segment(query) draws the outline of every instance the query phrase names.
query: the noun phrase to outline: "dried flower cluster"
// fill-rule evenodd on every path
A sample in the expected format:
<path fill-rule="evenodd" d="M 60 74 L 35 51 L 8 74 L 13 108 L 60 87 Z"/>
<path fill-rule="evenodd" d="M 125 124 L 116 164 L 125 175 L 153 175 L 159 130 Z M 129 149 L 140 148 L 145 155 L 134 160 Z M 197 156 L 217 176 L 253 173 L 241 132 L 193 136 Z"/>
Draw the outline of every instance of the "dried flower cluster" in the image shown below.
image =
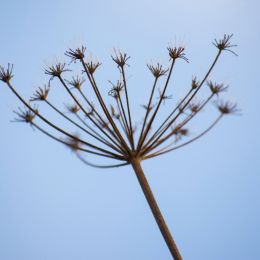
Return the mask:
<path fill-rule="evenodd" d="M 118 68 L 120 80 L 115 83 L 110 82 L 112 87 L 108 94 L 114 98 L 114 105 L 109 106 L 105 103 L 94 75 L 102 63 L 84 59 L 87 48 L 83 46 L 74 50 L 70 49 L 64 54 L 69 57 L 71 62 L 80 62 L 85 78 L 74 74 L 71 79 L 65 79 L 65 74 L 71 71 L 65 63 L 57 63 L 45 69 L 45 74 L 49 75 L 51 80 L 56 79 L 64 88 L 73 103 L 66 106 L 71 115 L 68 115 L 50 101 L 49 95 L 51 91 L 51 81 L 45 86 L 38 88 L 28 103 L 16 90 L 11 83 L 13 76 L 13 66 L 9 64 L 7 68 L 0 67 L 0 78 L 20 100 L 25 105 L 25 110 L 18 109 L 16 120 L 28 123 L 49 137 L 70 147 L 83 162 L 94 167 L 106 168 L 117 167 L 132 164 L 137 173 L 140 161 L 167 153 L 191 143 L 207 133 L 225 115 L 238 112 L 236 104 L 223 101 L 218 97 L 222 92 L 226 91 L 228 86 L 208 80 L 210 74 L 223 51 L 228 51 L 235 54 L 231 48 L 235 46 L 230 43 L 231 35 L 225 35 L 222 39 L 212 42 L 217 49 L 216 56 L 204 77 L 198 80 L 196 76 L 192 78 L 191 84 L 186 94 L 177 105 L 173 106 L 169 113 L 159 125 L 155 125 L 155 120 L 162 105 L 167 100 L 173 97 L 167 93 L 174 67 L 178 59 L 188 62 L 184 47 L 168 46 L 169 66 L 165 68 L 161 64 L 147 65 L 154 78 L 153 85 L 147 103 L 141 106 L 146 109 L 138 132 L 133 124 L 125 70 L 130 58 L 126 53 L 117 51 L 112 58 Z M 190 137 L 190 132 L 187 127 L 193 118 L 214 98 L 219 114 L 207 128 L 198 135 L 180 143 L 184 138 Z M 71 131 L 65 130 L 49 119 L 35 107 L 31 106 L 31 102 L 40 102 L 44 103 L 52 109 L 61 117 L 74 127 Z M 120 163 L 108 165 L 97 165 L 90 162 L 83 156 L 83 152 L 121 161 Z M 158 223 L 170 250 L 175 259 L 181 259 L 178 251 L 169 237 L 165 236 L 162 224 Z M 195 101 L 203 85 L 208 85 L 210 92 L 206 101 Z M 158 81 L 163 82 L 163 86 L 159 91 L 159 97 L 155 98 Z M 98 103 L 94 105 L 90 99 L 90 87 Z M 63 136 L 56 135 L 54 131 L 48 131 L 48 126 Z M 81 134 L 75 135 L 75 129 Z M 153 212 L 156 218 L 157 212 Z"/>

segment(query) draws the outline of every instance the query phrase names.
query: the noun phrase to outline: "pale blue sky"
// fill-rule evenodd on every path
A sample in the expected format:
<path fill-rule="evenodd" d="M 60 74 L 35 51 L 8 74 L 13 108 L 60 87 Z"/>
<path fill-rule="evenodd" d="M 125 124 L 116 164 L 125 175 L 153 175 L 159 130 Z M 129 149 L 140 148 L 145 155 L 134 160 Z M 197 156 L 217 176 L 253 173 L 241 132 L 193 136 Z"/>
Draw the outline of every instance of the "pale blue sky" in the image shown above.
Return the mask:
<path fill-rule="evenodd" d="M 47 79 L 42 68 L 54 60 L 63 60 L 63 53 L 68 48 L 85 43 L 89 51 L 103 63 L 97 76 L 104 94 L 108 89 L 107 79 L 116 79 L 116 68 L 109 59 L 114 47 L 123 48 L 131 57 L 128 73 L 129 87 L 136 117 L 140 110 L 139 104 L 145 102 L 152 79 L 146 68 L 146 62 L 160 60 L 166 64 L 168 60 L 166 47 L 169 43 L 180 42 L 185 44 L 190 64 L 180 62 L 176 68 L 176 75 L 172 85 L 177 96 L 175 102 L 184 93 L 183 89 L 195 74 L 202 77 L 217 50 L 211 45 L 212 39 L 222 37 L 224 33 L 234 33 L 233 42 L 239 45 L 236 50 L 238 57 L 225 53 L 210 78 L 230 84 L 230 90 L 225 96 L 237 102 L 242 110 L 242 116 L 227 117 L 207 136 L 189 146 L 157 159 L 144 162 L 143 167 L 160 206 L 185 260 L 260 260 L 259 244 L 260 240 L 260 164 L 259 160 L 260 148 L 260 126 L 258 109 L 259 97 L 259 60 L 260 56 L 259 15 L 260 5 L 258 0 L 180 1 L 163 0 L 159 1 L 138 0 L 126 1 L 85 1 L 81 0 L 63 1 L 1 0 L 1 19 L 0 64 L 15 63 L 14 85 L 25 97 L 29 97 L 36 86 L 43 84 Z M 1 140 L 0 189 L 0 260 L 84 260 L 88 259 L 95 260 L 105 259 L 112 260 L 161 260 L 171 259 L 167 248 L 151 214 L 131 167 L 109 170 L 102 170 L 86 167 L 66 148 L 46 138 L 26 125 L 10 123 L 14 116 L 12 112 L 20 103 L 1 82 L 0 89 Z M 192 130 L 195 134 L 202 124 L 199 119 Z M 212 120 L 212 113 L 205 113 L 203 120 Z M 56 96 L 57 102 L 65 96 Z"/>

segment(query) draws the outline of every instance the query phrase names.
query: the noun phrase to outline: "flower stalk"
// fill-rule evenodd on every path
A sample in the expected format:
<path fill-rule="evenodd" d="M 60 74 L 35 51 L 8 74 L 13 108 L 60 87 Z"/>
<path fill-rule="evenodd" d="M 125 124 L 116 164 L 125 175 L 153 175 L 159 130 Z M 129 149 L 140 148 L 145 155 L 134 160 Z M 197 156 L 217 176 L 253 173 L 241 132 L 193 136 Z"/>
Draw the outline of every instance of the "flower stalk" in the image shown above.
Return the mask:
<path fill-rule="evenodd" d="M 97 100 L 97 106 L 90 101 L 89 94 L 83 90 L 86 79 L 73 75 L 71 80 L 66 79 L 65 74 L 73 73 L 72 69 L 68 68 L 66 63 L 58 63 L 50 66 L 44 71 L 49 78 L 48 83 L 42 88 L 38 88 L 28 103 L 11 83 L 13 76 L 13 65 L 8 64 L 7 68 L 0 66 L 0 79 L 20 101 L 25 106 L 24 110 L 20 108 L 15 112 L 16 116 L 15 121 L 27 123 L 32 127 L 51 139 L 69 147 L 82 162 L 89 166 L 102 169 L 109 168 L 116 168 L 131 165 L 133 169 L 156 222 L 174 260 L 183 259 L 157 203 L 141 166 L 142 161 L 168 153 L 174 150 L 179 149 L 197 140 L 207 133 L 225 116 L 229 114 L 236 114 L 238 110 L 236 104 L 228 101 L 223 101 L 219 96 L 227 90 L 227 86 L 208 79 L 219 58 L 224 51 L 228 51 L 236 55 L 231 48 L 237 46 L 230 43 L 231 35 L 225 35 L 222 39 L 213 41 L 213 45 L 217 48 L 217 53 L 212 63 L 201 81 L 194 77 L 187 92 L 178 104 L 174 104 L 171 100 L 172 96 L 167 93 L 172 80 L 173 69 L 179 60 L 189 61 L 184 52 L 185 48 L 181 46 L 168 46 L 169 64 L 165 67 L 158 63 L 154 65 L 146 65 L 154 78 L 148 102 L 142 106 L 146 110 L 140 125 L 140 130 L 136 129 L 130 103 L 130 90 L 126 78 L 126 69 L 127 63 L 130 58 L 126 53 L 116 52 L 112 58 L 120 72 L 120 78 L 115 85 L 110 81 L 112 88 L 108 93 L 114 100 L 115 104 L 107 105 L 95 78 L 95 74 L 102 63 L 85 60 L 85 53 L 88 49 L 83 46 L 74 50 L 70 49 L 64 54 L 71 59 L 70 65 L 75 62 L 79 62 Z M 210 101 L 215 98 L 214 103 L 218 113 L 215 120 L 207 127 L 194 137 L 190 137 L 189 125 L 192 119 L 208 107 Z M 74 116 L 68 116 L 58 108 L 59 106 L 51 101 L 51 84 L 53 80 L 57 80 L 73 102 L 73 106 L 68 104 L 67 109 Z M 41 102 L 51 109 L 70 126 L 70 130 L 66 130 L 54 121 L 49 119 L 38 107 L 32 106 L 30 102 L 37 103 Z M 207 82 L 209 92 L 208 97 L 204 102 L 195 102 L 205 84 Z M 91 156 L 98 156 L 104 159 L 118 161 L 115 163 L 95 163 L 91 162 Z M 164 87 L 158 90 L 160 94 L 156 103 L 154 96 L 157 85 L 165 75 Z M 166 117 L 162 117 L 160 113 L 166 101 L 174 105 L 169 109 Z M 156 119 L 162 119 L 157 126 Z M 74 133 L 80 130 L 80 135 Z M 79 92 L 74 93 L 74 89 Z"/>

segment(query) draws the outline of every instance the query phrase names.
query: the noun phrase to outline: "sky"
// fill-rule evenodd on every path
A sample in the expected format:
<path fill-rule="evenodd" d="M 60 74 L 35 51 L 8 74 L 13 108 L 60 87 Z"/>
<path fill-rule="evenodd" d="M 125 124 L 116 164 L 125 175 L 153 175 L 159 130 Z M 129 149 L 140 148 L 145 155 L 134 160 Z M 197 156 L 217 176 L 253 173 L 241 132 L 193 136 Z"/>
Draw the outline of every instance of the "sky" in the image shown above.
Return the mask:
<path fill-rule="evenodd" d="M 228 52 L 224 53 L 210 77 L 214 81 L 223 82 L 231 87 L 223 96 L 237 103 L 242 112 L 236 116 L 227 116 L 209 133 L 201 139 L 183 148 L 163 156 L 142 162 L 142 166 L 167 223 L 185 260 L 245 260 L 260 260 L 259 242 L 260 238 L 260 160 L 260 124 L 257 106 L 260 94 L 259 83 L 260 34 L 259 29 L 259 0 L 184 1 L 166 0 L 157 1 L 139 0 L 85 1 L 81 0 L 63 1 L 1 0 L 1 18 L 0 64 L 5 65 L 9 62 L 14 64 L 14 74 L 13 85 L 24 97 L 29 98 L 37 86 L 41 86 L 48 81 L 43 68 L 56 61 L 69 61 L 63 56 L 66 49 L 86 45 L 87 54 L 102 62 L 97 78 L 102 93 L 107 93 L 109 88 L 108 80 L 116 80 L 118 71 L 110 56 L 115 48 L 120 48 L 131 56 L 127 73 L 132 110 L 136 121 L 140 120 L 142 109 L 139 104 L 146 103 L 152 82 L 152 76 L 147 69 L 146 63 L 160 61 L 166 66 L 169 61 L 166 47 L 172 44 L 185 44 L 189 64 L 179 60 L 170 84 L 174 96 L 162 110 L 182 97 L 193 75 L 202 78 L 218 50 L 210 43 L 216 38 L 222 38 L 225 33 L 233 34 L 232 43 L 237 44 L 237 57 Z M 144 260 L 172 259 L 155 222 L 131 166 L 106 170 L 91 168 L 79 161 L 69 149 L 49 139 L 27 125 L 11 122 L 14 117 L 13 110 L 22 105 L 1 81 L 0 86 L 0 110 L 1 122 L 0 135 L 0 260 L 69 260 L 73 259 Z M 214 111 L 205 109 L 202 116 L 192 124 L 191 134 L 195 134 L 213 118 Z M 59 87 L 58 81 L 54 81 L 53 100 L 62 107 L 67 97 Z M 106 97 L 107 103 L 112 101 Z M 101 162 L 94 158 L 94 162 Z"/>

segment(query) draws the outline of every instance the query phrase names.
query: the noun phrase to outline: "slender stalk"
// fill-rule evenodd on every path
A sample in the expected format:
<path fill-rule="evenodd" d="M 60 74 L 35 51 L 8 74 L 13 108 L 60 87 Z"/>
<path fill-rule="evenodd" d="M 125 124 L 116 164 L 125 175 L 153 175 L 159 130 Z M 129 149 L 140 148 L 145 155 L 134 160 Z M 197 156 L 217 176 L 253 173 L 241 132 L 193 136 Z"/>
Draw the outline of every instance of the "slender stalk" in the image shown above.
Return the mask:
<path fill-rule="evenodd" d="M 158 77 L 156 77 L 154 81 L 154 82 L 150 96 L 146 111 L 145 117 L 143 123 L 139 139 L 138 144 L 139 145 L 141 140 L 142 140 L 144 130 L 147 120 L 148 116 L 150 112 L 150 109 L 154 93 L 155 89 L 158 79 Z"/>
<path fill-rule="evenodd" d="M 170 232 L 164 219 L 157 203 L 147 180 L 141 166 L 139 158 L 135 158 L 131 160 L 131 163 L 144 194 L 152 212 L 155 219 L 163 237 L 174 260 L 182 260 L 182 258 L 178 249 Z"/>
<path fill-rule="evenodd" d="M 167 89 L 168 85 L 169 82 L 172 74 L 173 68 L 175 64 L 176 59 L 173 59 L 171 65 L 169 73 L 161 95 L 159 101 L 151 118 L 145 129 L 144 133 L 141 140 L 140 139 L 139 146 L 137 148 L 138 153 L 140 151 L 142 146 L 145 141 L 149 131 L 151 128 L 154 120 L 156 116 L 161 104 L 163 100 L 163 98 Z"/>
<path fill-rule="evenodd" d="M 132 148 L 133 151 L 134 149 L 134 140 L 133 133 L 132 122 L 130 108 L 128 94 L 126 80 L 125 76 L 124 67 L 122 67 L 121 70 L 122 75 L 125 89 L 125 94 L 127 107 L 128 117 L 130 128 L 130 133 L 129 131 L 130 137 L 130 144 Z"/>

